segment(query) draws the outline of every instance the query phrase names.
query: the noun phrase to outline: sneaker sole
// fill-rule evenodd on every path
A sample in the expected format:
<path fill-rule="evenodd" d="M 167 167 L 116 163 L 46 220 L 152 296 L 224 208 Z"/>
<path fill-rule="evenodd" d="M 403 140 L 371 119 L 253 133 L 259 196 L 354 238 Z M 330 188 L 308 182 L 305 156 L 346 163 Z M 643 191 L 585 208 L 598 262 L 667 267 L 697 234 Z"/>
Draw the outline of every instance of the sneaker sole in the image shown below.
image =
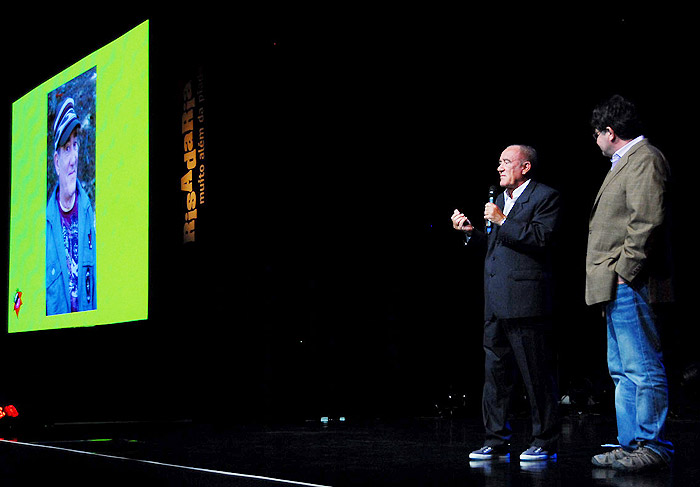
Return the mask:
<path fill-rule="evenodd" d="M 640 467 L 628 467 L 622 464 L 616 462 L 611 465 L 611 468 L 620 473 L 637 473 L 651 471 L 662 471 L 670 468 L 669 464 L 665 463 L 657 463 L 644 465 Z"/>
<path fill-rule="evenodd" d="M 479 454 L 471 454 L 469 455 L 469 459 L 476 460 L 495 460 L 499 459 L 510 458 L 510 453 L 505 453 L 507 454 L 489 454 L 485 455 Z"/>
<path fill-rule="evenodd" d="M 551 454 L 553 455 L 539 456 L 520 456 L 520 460 L 522 461 L 533 462 L 538 462 L 550 460 L 556 460 L 557 458 L 557 454 Z"/>

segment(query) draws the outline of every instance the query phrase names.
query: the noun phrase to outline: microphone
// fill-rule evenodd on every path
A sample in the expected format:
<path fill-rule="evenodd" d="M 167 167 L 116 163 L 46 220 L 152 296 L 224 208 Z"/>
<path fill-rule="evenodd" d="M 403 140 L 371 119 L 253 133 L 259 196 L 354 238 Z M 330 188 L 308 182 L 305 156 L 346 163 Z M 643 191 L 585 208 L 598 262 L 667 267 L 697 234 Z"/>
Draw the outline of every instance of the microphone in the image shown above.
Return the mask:
<path fill-rule="evenodd" d="M 488 197 L 489 203 L 494 203 L 495 199 L 496 186 L 490 185 L 489 190 Z M 486 220 L 486 228 L 487 234 L 491 234 L 490 233 L 492 229 L 492 223 L 490 220 Z"/>

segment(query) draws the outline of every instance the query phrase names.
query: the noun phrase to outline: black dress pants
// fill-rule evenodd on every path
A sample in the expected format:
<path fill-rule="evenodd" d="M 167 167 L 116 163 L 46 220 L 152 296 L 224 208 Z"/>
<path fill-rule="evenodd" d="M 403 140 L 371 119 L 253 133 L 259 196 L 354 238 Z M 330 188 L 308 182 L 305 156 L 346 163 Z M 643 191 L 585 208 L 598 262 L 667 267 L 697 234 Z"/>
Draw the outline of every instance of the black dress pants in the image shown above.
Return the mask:
<path fill-rule="evenodd" d="M 508 410 L 515 386 L 517 370 L 520 371 L 529 401 L 531 412 L 531 434 L 530 445 L 541 447 L 549 451 L 556 451 L 560 434 L 560 422 L 558 412 L 558 390 L 554 372 L 554 351 L 552 347 L 552 327 L 550 318 L 534 318 L 500 319 L 493 318 L 485 322 L 483 343 L 485 354 L 485 379 L 482 402 L 483 417 L 486 434 L 485 446 L 502 446 L 510 443 L 512 432 L 508 419 Z"/>

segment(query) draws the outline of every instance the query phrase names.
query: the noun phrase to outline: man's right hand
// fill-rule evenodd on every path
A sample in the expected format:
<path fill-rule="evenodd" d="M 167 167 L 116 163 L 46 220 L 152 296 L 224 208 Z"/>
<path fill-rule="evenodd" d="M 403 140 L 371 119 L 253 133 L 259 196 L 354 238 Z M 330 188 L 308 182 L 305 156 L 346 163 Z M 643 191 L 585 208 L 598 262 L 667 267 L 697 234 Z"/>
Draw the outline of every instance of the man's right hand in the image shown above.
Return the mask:
<path fill-rule="evenodd" d="M 456 230 L 463 231 L 470 235 L 473 230 L 473 226 L 467 217 L 462 213 L 459 210 L 455 209 L 451 217 L 454 229 Z"/>

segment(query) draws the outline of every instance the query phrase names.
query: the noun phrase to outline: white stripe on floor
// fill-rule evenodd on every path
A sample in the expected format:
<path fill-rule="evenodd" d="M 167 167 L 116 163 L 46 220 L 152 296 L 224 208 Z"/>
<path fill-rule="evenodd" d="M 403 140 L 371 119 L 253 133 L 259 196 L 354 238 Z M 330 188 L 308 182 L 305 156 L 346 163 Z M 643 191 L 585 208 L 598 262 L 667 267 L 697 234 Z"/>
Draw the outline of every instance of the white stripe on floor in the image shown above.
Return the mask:
<path fill-rule="evenodd" d="M 223 475 L 234 477 L 263 480 L 275 482 L 282 482 L 295 485 L 311 487 L 329 487 L 324 485 L 294 481 L 261 476 L 237 473 L 179 465 L 159 462 L 132 458 L 109 455 L 70 449 L 53 446 L 0 439 L 0 442 L 4 443 L 48 449 L 93 456 L 112 459 L 136 462 L 146 464 L 183 469 L 193 471 Z"/>

